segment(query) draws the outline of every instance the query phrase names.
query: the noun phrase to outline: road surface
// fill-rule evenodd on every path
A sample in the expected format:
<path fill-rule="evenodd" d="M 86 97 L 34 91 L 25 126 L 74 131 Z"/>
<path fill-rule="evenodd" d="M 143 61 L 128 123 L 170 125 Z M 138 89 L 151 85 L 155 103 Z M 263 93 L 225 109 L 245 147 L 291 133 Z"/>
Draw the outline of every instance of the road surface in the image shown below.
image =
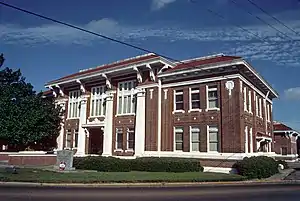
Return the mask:
<path fill-rule="evenodd" d="M 70 188 L 61 187 L 0 187 L 0 200 L 7 201 L 80 201 L 120 201 L 134 201 L 138 200 L 147 201 L 199 201 L 232 201 L 236 200 L 241 201 L 264 201 L 268 200 L 277 201 L 289 201 L 300 200 L 300 185 L 259 185 L 257 186 L 245 186 L 209 187 L 164 187 L 142 188 L 135 187 L 133 188 L 83 188 L 69 187 Z"/>

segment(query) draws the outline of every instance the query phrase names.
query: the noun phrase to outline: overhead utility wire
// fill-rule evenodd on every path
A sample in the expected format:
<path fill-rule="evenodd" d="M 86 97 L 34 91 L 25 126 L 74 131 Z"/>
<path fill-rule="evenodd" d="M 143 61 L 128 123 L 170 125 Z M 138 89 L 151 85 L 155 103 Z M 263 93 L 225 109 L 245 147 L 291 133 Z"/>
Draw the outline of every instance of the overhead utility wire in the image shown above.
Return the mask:
<path fill-rule="evenodd" d="M 13 5 L 2 2 L 0 2 L 0 4 L 14 9 L 25 13 L 39 17 L 56 23 L 70 27 L 87 33 L 98 36 L 103 38 L 120 44 L 136 49 L 140 50 L 144 52 L 150 53 L 154 53 L 154 52 L 138 46 L 115 39 L 89 30 L 73 25 L 62 21 L 51 18 L 43 15 L 32 12 L 28 10 L 23 9 L 19 7 L 13 6 Z M 184 64 L 184 63 L 176 59 L 170 58 L 170 57 L 155 53 L 157 55 L 165 58 L 174 61 L 180 62 Z"/>
<path fill-rule="evenodd" d="M 261 18 L 255 15 L 248 10 L 240 4 L 239 4 L 234 0 L 229 0 L 238 7 L 245 11 L 246 12 L 250 15 L 261 21 L 262 23 L 266 24 L 270 27 L 283 35 L 291 40 L 295 40 L 289 36 L 272 25 Z"/>
<path fill-rule="evenodd" d="M 253 2 L 254 1 L 248 0 L 247 1 L 260 10 L 264 13 L 269 16 L 277 22 L 281 24 L 281 25 L 285 27 L 296 34 L 300 36 L 299 32 L 296 31 L 290 27 L 285 24 L 277 18 L 276 17 L 272 15 L 260 6 Z M 300 0 L 298 0 L 299 1 L 300 3 Z"/>

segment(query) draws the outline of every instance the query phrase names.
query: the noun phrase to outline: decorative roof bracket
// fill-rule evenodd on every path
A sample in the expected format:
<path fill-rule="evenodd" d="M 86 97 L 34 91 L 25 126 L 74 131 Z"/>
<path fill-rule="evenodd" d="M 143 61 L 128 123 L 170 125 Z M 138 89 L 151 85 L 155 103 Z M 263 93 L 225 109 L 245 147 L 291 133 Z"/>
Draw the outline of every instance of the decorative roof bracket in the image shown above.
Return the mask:
<path fill-rule="evenodd" d="M 147 69 L 148 68 L 150 73 L 150 77 L 151 81 L 155 81 L 155 75 L 153 70 L 151 66 L 149 65 L 151 64 L 146 64 Z"/>
<path fill-rule="evenodd" d="M 137 75 L 137 79 L 139 83 L 142 83 L 143 79 L 142 81 L 142 77 L 140 71 L 136 65 L 135 67 L 134 65 L 133 70 L 136 71 Z"/>
<path fill-rule="evenodd" d="M 81 80 L 77 79 L 76 82 L 80 84 L 80 91 L 83 93 L 87 92 L 86 91 L 85 86 L 83 82 Z"/>
<path fill-rule="evenodd" d="M 111 81 L 107 76 L 106 74 L 102 73 L 101 76 L 106 79 L 106 87 L 109 89 L 111 89 Z"/>

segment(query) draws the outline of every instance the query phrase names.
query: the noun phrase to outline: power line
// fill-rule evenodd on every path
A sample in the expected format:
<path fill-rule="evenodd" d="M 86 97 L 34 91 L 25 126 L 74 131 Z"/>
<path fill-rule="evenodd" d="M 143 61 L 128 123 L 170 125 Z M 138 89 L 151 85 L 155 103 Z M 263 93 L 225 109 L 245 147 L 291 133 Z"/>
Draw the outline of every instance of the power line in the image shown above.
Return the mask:
<path fill-rule="evenodd" d="M 291 40 L 295 40 L 294 39 L 284 33 L 272 25 L 261 18 L 255 15 L 241 5 L 239 4 L 234 0 L 230 0 L 231 2 L 237 6 L 242 9 L 250 15 L 255 17 L 257 19 L 266 24 L 270 27 L 283 35 Z"/>
<path fill-rule="evenodd" d="M 272 15 L 266 11 L 266 10 L 259 6 L 257 4 L 250 0 L 246 0 L 253 5 L 264 13 L 272 18 L 283 26 L 285 27 L 291 31 L 298 35 L 300 35 L 298 32 L 286 25 L 281 21 L 277 18 Z M 298 0 L 299 1 L 300 3 L 300 0 Z"/>
<path fill-rule="evenodd" d="M 84 32 L 112 41 L 129 47 L 140 50 L 144 52 L 150 53 L 154 53 L 154 52 L 141 47 L 136 46 L 119 40 L 106 36 L 102 34 L 97 33 L 71 24 L 64 22 L 39 14 L 23 9 L 3 2 L 0 2 L 0 4 L 28 14 L 36 16 L 53 22 L 67 26 Z M 181 63 L 184 64 L 184 63 L 179 60 L 171 58 L 167 56 L 155 53 L 157 55 L 173 61 L 176 61 Z"/>

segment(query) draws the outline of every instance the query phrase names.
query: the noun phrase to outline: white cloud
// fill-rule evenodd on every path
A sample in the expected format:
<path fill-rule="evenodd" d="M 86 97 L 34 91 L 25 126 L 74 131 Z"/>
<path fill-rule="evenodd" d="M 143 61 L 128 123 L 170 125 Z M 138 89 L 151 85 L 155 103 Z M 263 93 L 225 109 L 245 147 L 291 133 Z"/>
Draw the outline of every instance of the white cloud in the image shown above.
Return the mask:
<path fill-rule="evenodd" d="M 166 6 L 167 5 L 172 3 L 176 1 L 177 0 L 152 0 L 152 10 L 159 10 Z"/>
<path fill-rule="evenodd" d="M 296 87 L 294 88 L 290 88 L 284 91 L 285 98 L 288 100 L 300 100 L 300 87 Z"/>
<path fill-rule="evenodd" d="M 153 25 L 135 26 L 121 24 L 112 19 L 102 19 L 98 20 L 94 20 L 86 24 L 80 26 L 91 31 L 124 41 L 131 40 L 137 41 L 154 38 L 154 40 L 161 39 L 167 42 L 185 41 L 202 42 L 212 42 L 220 45 L 216 46 L 216 51 L 243 56 L 249 59 L 270 60 L 282 65 L 300 66 L 300 60 L 298 48 L 300 44 L 300 37 L 292 33 L 288 34 L 295 40 L 291 41 L 282 37 L 278 36 L 276 31 L 262 25 L 250 26 L 244 26 L 247 30 L 270 42 L 265 42 L 261 41 L 256 37 L 240 29 L 231 26 L 227 26 L 192 28 L 189 29 L 178 26 L 157 26 Z M 0 24 L 0 44 L 14 44 L 31 46 L 52 44 L 67 45 L 72 44 L 89 45 L 102 40 L 98 37 L 75 29 L 60 25 L 54 24 L 46 24 L 42 26 L 30 27 L 25 27 L 8 24 Z M 300 20 L 287 23 L 286 24 L 295 30 L 300 33 Z"/>

